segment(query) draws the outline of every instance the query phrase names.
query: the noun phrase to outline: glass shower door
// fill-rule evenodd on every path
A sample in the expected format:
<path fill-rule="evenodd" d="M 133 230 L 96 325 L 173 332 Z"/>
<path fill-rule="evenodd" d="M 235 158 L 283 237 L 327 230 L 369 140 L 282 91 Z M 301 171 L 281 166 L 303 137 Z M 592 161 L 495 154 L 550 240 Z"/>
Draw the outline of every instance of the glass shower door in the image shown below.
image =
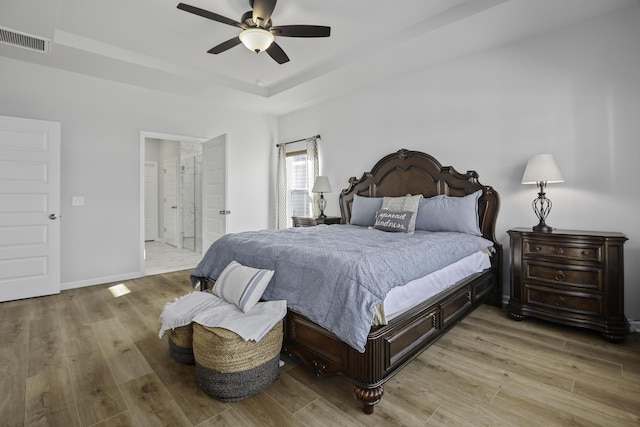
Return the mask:
<path fill-rule="evenodd" d="M 202 252 L 202 226 L 201 222 L 202 190 L 201 174 L 202 154 L 197 155 L 181 159 L 182 209 L 182 247 L 189 250 L 200 253 Z"/>

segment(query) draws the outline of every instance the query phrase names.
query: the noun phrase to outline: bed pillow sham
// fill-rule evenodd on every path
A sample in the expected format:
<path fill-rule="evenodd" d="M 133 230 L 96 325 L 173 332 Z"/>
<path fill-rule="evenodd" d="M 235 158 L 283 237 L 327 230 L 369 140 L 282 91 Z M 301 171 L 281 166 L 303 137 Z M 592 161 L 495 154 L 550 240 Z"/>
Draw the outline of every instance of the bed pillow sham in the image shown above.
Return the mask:
<path fill-rule="evenodd" d="M 463 197 L 454 197 L 443 195 L 421 199 L 417 214 L 415 227 L 417 230 L 434 231 L 446 231 L 467 233 L 478 236 L 482 235 L 479 225 L 478 210 L 477 206 L 479 197 L 482 195 L 482 189 Z"/>
<path fill-rule="evenodd" d="M 245 266 L 235 261 L 231 261 L 225 268 L 219 276 L 212 290 L 213 294 L 235 305 L 241 310 L 246 313 L 260 300 L 271 279 L 274 274 L 274 270 L 264 270 Z"/>
<path fill-rule="evenodd" d="M 398 212 L 410 212 L 412 213 L 408 227 L 407 233 L 411 234 L 414 233 L 416 226 L 416 217 L 420 202 L 424 196 L 421 195 L 405 195 L 407 196 L 395 197 L 383 197 L 382 209 Z"/>
<path fill-rule="evenodd" d="M 383 201 L 383 197 L 367 197 L 355 195 L 353 200 L 350 224 L 361 226 L 373 226 L 376 220 L 376 212 L 381 209 Z"/>
<path fill-rule="evenodd" d="M 414 216 L 414 213 L 409 211 L 393 211 L 385 209 L 380 209 L 377 213 L 375 222 L 372 228 L 388 232 L 403 232 L 408 233 L 411 220 Z"/>

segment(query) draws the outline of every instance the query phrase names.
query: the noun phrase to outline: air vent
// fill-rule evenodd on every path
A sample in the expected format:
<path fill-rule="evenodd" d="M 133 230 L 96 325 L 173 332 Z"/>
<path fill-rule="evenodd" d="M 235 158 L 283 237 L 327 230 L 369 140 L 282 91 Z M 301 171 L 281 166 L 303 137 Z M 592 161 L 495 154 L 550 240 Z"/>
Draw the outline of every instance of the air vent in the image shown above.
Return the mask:
<path fill-rule="evenodd" d="M 50 48 L 51 40 L 31 35 L 4 27 L 0 27 L 0 43 L 1 43 L 42 53 L 49 54 L 50 52 Z"/>

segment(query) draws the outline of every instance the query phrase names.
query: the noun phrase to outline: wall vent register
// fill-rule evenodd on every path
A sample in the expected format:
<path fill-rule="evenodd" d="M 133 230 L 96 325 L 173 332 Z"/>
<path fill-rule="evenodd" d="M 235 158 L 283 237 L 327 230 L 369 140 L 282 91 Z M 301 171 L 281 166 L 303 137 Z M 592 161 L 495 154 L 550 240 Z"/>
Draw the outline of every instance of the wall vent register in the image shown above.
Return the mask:
<path fill-rule="evenodd" d="M 32 35 L 8 28 L 4 27 L 0 27 L 0 43 L 10 45 L 16 47 L 47 54 L 50 53 L 51 40 L 44 38 Z"/>

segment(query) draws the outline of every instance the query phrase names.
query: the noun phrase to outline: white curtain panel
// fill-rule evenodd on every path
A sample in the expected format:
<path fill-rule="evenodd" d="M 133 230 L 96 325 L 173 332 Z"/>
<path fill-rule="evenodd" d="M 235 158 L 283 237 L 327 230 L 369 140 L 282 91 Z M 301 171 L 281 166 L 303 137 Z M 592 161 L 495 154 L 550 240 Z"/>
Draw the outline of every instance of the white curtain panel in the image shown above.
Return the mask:
<path fill-rule="evenodd" d="M 306 139 L 307 158 L 308 166 L 308 172 L 309 192 L 313 187 L 315 181 L 319 174 L 319 165 L 317 141 L 317 137 L 314 136 Z M 314 193 L 310 193 L 311 195 L 312 205 L 311 210 L 313 218 L 317 218 L 320 213 L 317 203 L 320 194 Z"/>
<path fill-rule="evenodd" d="M 276 229 L 285 229 L 288 225 L 288 198 L 286 160 L 286 154 L 285 145 L 281 144 L 278 148 L 278 155 L 276 177 L 276 202 L 275 207 Z"/>

